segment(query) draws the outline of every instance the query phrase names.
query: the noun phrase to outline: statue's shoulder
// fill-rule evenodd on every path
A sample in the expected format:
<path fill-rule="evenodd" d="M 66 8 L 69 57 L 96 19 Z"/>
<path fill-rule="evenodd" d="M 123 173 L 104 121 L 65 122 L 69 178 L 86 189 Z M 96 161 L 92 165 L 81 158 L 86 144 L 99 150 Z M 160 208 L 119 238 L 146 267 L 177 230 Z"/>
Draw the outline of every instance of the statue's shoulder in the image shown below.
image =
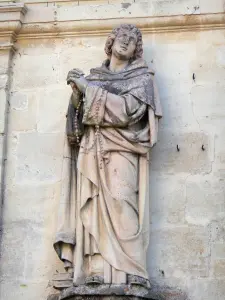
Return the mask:
<path fill-rule="evenodd" d="M 155 72 L 156 71 L 152 69 L 149 65 L 147 61 L 142 58 L 140 58 L 135 61 L 134 62 L 134 63 L 137 67 L 146 68 L 147 72 L 150 73 L 154 78 Z"/>

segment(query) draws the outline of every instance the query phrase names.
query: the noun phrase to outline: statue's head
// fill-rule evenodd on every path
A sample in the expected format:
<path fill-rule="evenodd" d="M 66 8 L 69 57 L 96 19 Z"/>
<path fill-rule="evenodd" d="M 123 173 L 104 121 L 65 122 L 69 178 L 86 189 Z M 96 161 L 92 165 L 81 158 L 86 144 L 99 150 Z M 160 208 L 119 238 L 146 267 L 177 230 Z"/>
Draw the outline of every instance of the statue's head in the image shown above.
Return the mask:
<path fill-rule="evenodd" d="M 107 55 L 109 58 L 113 55 L 122 60 L 134 60 L 142 57 L 143 51 L 143 44 L 141 31 L 134 25 L 128 24 L 123 24 L 113 30 L 111 34 L 108 37 L 105 46 L 105 51 Z"/>

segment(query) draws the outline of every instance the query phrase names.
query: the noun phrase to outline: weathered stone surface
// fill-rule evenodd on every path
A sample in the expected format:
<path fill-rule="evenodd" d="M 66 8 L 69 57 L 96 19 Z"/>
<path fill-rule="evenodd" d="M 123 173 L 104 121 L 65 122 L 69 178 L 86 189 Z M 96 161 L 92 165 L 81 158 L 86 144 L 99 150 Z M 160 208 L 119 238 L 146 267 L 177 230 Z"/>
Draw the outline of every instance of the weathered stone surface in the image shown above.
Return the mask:
<path fill-rule="evenodd" d="M 5 131 L 5 120 L 6 104 L 6 93 L 4 89 L 0 89 L 0 100 L 1 98 L 0 105 L 0 134 L 4 133 Z"/>
<path fill-rule="evenodd" d="M 16 297 L 19 299 L 27 299 L 31 300 L 33 298 L 46 300 L 49 294 L 53 293 L 53 291 L 49 288 L 48 287 L 48 282 L 38 281 L 36 279 L 35 283 L 30 281 L 27 281 L 23 279 L 17 279 L 16 281 L 6 279 L 8 280 L 2 280 L 1 283 L 0 295 L 1 299 L 8 299 L 12 300 Z M 35 294 L 34 296 L 34 292 L 35 290 Z"/>
<path fill-rule="evenodd" d="M 159 176 L 158 172 L 150 172 L 150 183 L 153 188 L 150 188 L 151 208 L 151 226 L 152 230 L 173 225 L 185 224 L 186 198 L 186 184 L 185 186 L 187 176 L 183 176 L 169 175 L 165 175 Z M 165 181 L 167 183 L 165 186 Z"/>
<path fill-rule="evenodd" d="M 7 74 L 3 74 L 1 75 L 0 76 L 0 89 L 5 88 L 6 88 L 6 86 L 8 79 L 8 75 Z"/>
<path fill-rule="evenodd" d="M 32 0 L 27 3 L 29 10 L 24 21 L 27 23 L 32 22 L 37 22 L 75 20 L 79 20 L 90 19 L 90 15 L 94 19 L 111 18 L 120 16 L 125 17 L 135 16 L 135 17 L 148 15 L 157 16 L 164 16 L 184 14 L 191 15 L 191 14 L 224 12 L 223 0 L 216 0 L 212 8 L 210 0 L 192 0 L 178 1 L 180 0 L 166 1 L 156 0 L 151 2 L 146 0 L 116 0 L 112 1 L 100 0 L 89 0 L 82 1 L 69 1 L 62 6 L 62 1 L 54 1 L 60 4 L 56 6 L 52 5 L 46 5 L 46 3 L 41 4 L 40 2 L 47 2 L 45 1 L 40 1 L 37 5 L 32 5 Z"/>
<path fill-rule="evenodd" d="M 16 54 L 17 58 L 17 62 L 14 68 L 14 76 L 19 78 L 17 81 L 13 81 L 13 86 L 15 90 L 28 89 L 40 87 L 46 87 L 52 84 L 56 84 L 58 79 L 57 74 L 56 66 L 59 64 L 58 55 L 54 53 L 50 46 L 46 53 L 43 49 L 39 49 L 39 53 L 37 49 L 33 49 L 32 54 L 29 48 L 25 50 L 19 55 L 20 51 Z M 23 76 L 19 75 L 23 72 Z M 42 68 L 39 68 L 41 64 Z"/>
<path fill-rule="evenodd" d="M 71 94 L 70 90 L 65 89 L 65 87 L 60 87 L 57 85 L 50 88 L 41 90 L 37 93 L 36 98 L 38 101 L 37 127 L 37 132 L 45 133 L 60 132 L 65 133 L 65 125 L 67 109 L 67 103 L 69 100 Z M 52 105 L 51 98 L 54 102 L 54 108 Z M 68 99 L 68 101 L 65 100 Z"/>
<path fill-rule="evenodd" d="M 185 217 L 189 224 L 203 225 L 207 226 L 211 222 L 225 215 L 224 189 L 224 182 L 218 180 L 212 176 L 204 176 L 204 179 L 199 175 L 188 177 L 186 184 L 186 194 L 187 200 L 186 204 Z"/>
<path fill-rule="evenodd" d="M 64 134 L 44 134 L 33 132 L 27 133 L 20 133 L 18 145 L 17 150 L 17 157 L 18 157 L 16 169 L 16 180 L 18 183 L 37 182 L 58 182 L 61 178 L 62 155 L 64 140 Z"/>
<path fill-rule="evenodd" d="M 167 1 L 159 1 L 155 0 L 153 1 L 152 2 L 152 13 L 154 16 L 158 15 L 156 16 L 164 15 L 162 16 L 169 15 L 189 14 L 196 14 L 200 13 L 201 9 L 199 6 L 199 0 L 188 0 L 184 2 L 184 1 L 175 0 L 171 2 Z"/>
<path fill-rule="evenodd" d="M 1 78 L 0 85 L 3 87 L 5 87 L 5 83 L 7 82 L 8 78 L 6 78 L 6 76 L 9 77 L 7 76 L 8 74 L 9 62 L 10 60 L 9 55 L 9 51 L 0 51 L 0 70 Z M 1 38 L 0 41 L 1 43 Z"/>
<path fill-rule="evenodd" d="M 159 135 L 160 147 L 159 144 L 153 149 L 152 162 L 151 167 L 153 171 L 163 172 L 165 174 L 182 173 L 203 174 L 210 173 L 212 169 L 213 156 L 214 144 L 214 139 L 209 135 L 205 133 L 201 132 L 174 132 L 163 130 Z M 202 144 L 204 147 L 205 151 L 202 150 Z"/>
<path fill-rule="evenodd" d="M 223 105 L 223 102 L 220 95 L 224 92 L 224 87 L 217 85 L 212 86 L 207 84 L 207 86 L 203 85 L 202 86 L 200 81 L 199 83 L 201 85 L 193 87 L 191 94 L 191 100 L 193 104 L 193 110 L 198 121 L 198 122 L 210 124 L 210 126 L 215 126 L 216 129 L 220 121 L 220 120 L 224 118 L 224 113 L 222 109 Z M 220 81 L 225 79 L 225 70 L 219 70 L 217 71 L 212 69 L 209 71 L 214 73 L 212 74 L 217 74 L 215 79 L 214 77 L 215 82 Z M 211 81 L 209 78 L 209 72 L 207 75 L 205 71 L 199 72 L 195 75 L 198 76 L 198 80 L 207 81 Z"/>
<path fill-rule="evenodd" d="M 222 279 L 217 278 L 217 279 L 213 278 L 209 278 L 199 279 L 195 278 L 197 279 L 189 279 L 187 283 L 188 288 L 189 292 L 189 298 L 192 299 L 204 300 L 207 299 L 207 300 L 224 299 L 225 289 L 224 282 L 224 278 Z"/>
<path fill-rule="evenodd" d="M 81 295 L 83 296 L 76 295 L 78 296 L 73 296 L 66 299 L 71 300 L 100 300 L 98 299 L 105 300 L 137 300 L 146 299 L 146 298 L 134 296 L 99 296 Z M 54 297 L 50 297 L 46 300 L 58 300 L 61 298 L 57 296 L 52 296 Z M 154 300 L 153 298 L 150 299 Z"/>
<path fill-rule="evenodd" d="M 13 131 L 26 131 L 35 130 L 37 127 L 37 103 L 36 92 L 32 93 L 28 91 L 23 91 L 25 92 L 20 91 L 22 92 L 16 92 L 12 94 L 10 106 L 10 112 L 9 116 L 10 116 L 9 122 L 10 130 Z"/>
<path fill-rule="evenodd" d="M 225 10 L 224 3 L 224 1 L 222 0 L 216 0 L 213 2 L 213 6 L 212 3 L 208 0 L 200 0 L 199 6 L 200 4 L 200 9 L 201 13 L 213 12 L 215 13 L 221 11 L 221 12 Z"/>
<path fill-rule="evenodd" d="M 3 151 L 4 139 L 4 135 L 2 134 L 0 134 L 0 174 L 2 175 L 0 175 L 1 181 L 2 183 L 3 178 L 1 176 L 3 176 L 2 172 L 3 160 Z"/>
<path fill-rule="evenodd" d="M 74 300 L 99 300 L 97 299 L 106 300 L 137 300 L 146 299 L 146 298 L 135 296 L 98 296 L 88 296 L 84 295 L 86 296 L 74 296 L 67 299 Z M 149 298 L 149 299 L 154 300 L 153 298 Z"/>
<path fill-rule="evenodd" d="M 163 298 L 155 298 L 151 291 L 145 288 L 140 286 L 120 285 L 111 284 L 109 285 L 105 284 L 103 285 L 95 286 L 91 286 L 81 285 L 78 287 L 73 287 L 63 290 L 59 297 L 59 300 L 68 299 L 94 299 L 92 300 L 99 299 L 105 299 L 103 300 L 110 299 L 114 300 L 129 299 L 147 299 L 152 300 L 156 299 L 160 300 Z"/>
<path fill-rule="evenodd" d="M 148 259 L 149 270 L 151 277 L 156 278 L 161 276 L 166 277 L 182 278 L 184 279 L 192 276 L 197 277 L 207 277 L 209 274 L 210 248 L 208 243 L 210 236 L 210 229 L 203 226 L 193 226 L 189 225 L 187 226 L 170 226 L 158 229 L 153 229 L 150 236 L 150 243 Z"/>
<path fill-rule="evenodd" d="M 57 265 L 57 258 L 54 253 L 52 247 L 52 239 L 55 229 L 55 217 L 52 211 L 56 210 L 60 192 L 60 184 L 45 184 L 41 185 L 16 185 L 10 188 L 6 191 L 6 197 L 9 201 L 4 206 L 4 223 L 1 250 L 1 254 L 5 259 L 1 261 L 1 271 L 2 285 L 0 291 L 3 299 L 15 294 L 19 297 L 26 296 L 28 300 L 34 289 L 40 288 L 40 292 L 36 293 L 37 299 L 46 299 L 50 289 L 48 286 L 49 281 L 52 276 L 52 271 L 56 266 L 59 270 L 61 265 Z M 11 287 L 9 292 L 9 284 Z"/>

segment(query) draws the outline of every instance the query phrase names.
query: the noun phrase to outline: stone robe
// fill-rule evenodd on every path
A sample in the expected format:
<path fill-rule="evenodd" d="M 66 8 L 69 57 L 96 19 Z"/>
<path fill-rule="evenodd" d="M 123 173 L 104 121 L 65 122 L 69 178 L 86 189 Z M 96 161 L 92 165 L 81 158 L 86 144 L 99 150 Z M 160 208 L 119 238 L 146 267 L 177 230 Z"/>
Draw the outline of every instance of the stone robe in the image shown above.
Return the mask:
<path fill-rule="evenodd" d="M 107 67 L 108 62 L 103 63 L 102 67 L 91 70 L 90 75 L 86 77 L 89 83 L 85 93 L 82 121 L 84 125 L 84 130 L 77 158 L 75 148 L 71 148 L 71 157 L 64 166 L 67 171 L 68 176 L 65 178 L 59 210 L 59 226 L 54 247 L 61 260 L 74 267 L 74 284 L 83 284 L 86 277 L 96 273 L 102 275 L 105 283 L 126 283 L 128 274 L 140 276 L 147 279 L 146 260 L 146 255 L 149 239 L 149 150 L 157 141 L 158 120 L 161 116 L 161 110 L 158 96 L 154 81 L 154 73 L 150 71 L 143 60 L 136 60 L 128 66 L 126 70 L 116 73 L 111 72 Z"/>

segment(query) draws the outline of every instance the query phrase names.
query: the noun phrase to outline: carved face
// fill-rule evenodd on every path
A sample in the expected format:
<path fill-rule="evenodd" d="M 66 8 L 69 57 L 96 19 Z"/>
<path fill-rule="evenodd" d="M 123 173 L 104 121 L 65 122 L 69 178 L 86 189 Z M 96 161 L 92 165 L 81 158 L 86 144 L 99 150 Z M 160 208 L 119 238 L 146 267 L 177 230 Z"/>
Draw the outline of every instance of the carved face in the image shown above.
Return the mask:
<path fill-rule="evenodd" d="M 114 41 L 112 48 L 112 55 L 114 55 L 118 58 L 122 60 L 128 60 L 133 57 L 137 42 L 137 37 L 135 33 L 131 31 L 125 30 L 121 30 L 121 32 L 119 32 Z"/>

